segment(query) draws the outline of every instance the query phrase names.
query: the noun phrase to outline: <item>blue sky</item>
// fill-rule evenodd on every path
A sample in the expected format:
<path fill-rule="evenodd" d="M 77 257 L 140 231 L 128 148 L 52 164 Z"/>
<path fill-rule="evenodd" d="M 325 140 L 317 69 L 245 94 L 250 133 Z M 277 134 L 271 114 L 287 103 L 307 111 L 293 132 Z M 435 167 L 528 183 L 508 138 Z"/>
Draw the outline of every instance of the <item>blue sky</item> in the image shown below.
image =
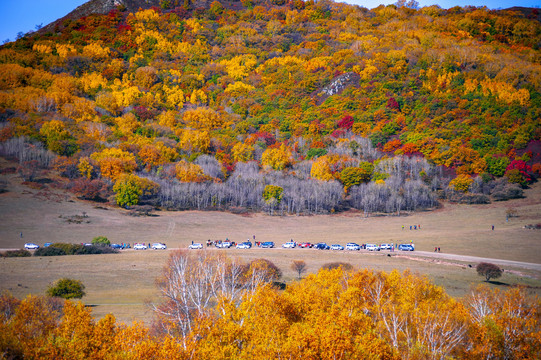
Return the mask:
<path fill-rule="evenodd" d="M 0 0 L 0 43 L 7 39 L 14 41 L 19 31 L 25 33 L 31 30 L 35 30 L 35 26 L 40 24 L 45 25 L 65 15 L 78 6 L 86 2 L 85 0 Z M 539 7 L 541 0 L 433 0 L 418 0 L 421 7 L 437 4 L 443 8 L 449 8 L 455 6 L 464 6 L 468 5 L 479 6 L 486 6 L 491 9 L 513 7 L 511 6 Z M 344 0 L 346 2 L 363 6 L 370 9 L 376 7 L 381 4 L 388 4 L 395 3 L 396 0 L 387 1 L 383 0 Z"/>

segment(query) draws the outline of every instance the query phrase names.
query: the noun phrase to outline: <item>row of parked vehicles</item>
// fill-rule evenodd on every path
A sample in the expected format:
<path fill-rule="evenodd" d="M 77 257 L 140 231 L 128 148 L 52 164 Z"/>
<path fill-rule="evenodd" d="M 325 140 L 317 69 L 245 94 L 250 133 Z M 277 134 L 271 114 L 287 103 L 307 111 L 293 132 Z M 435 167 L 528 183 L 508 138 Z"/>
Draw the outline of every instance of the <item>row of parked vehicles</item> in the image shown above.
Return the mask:
<path fill-rule="evenodd" d="M 320 250 L 346 250 L 357 251 L 363 249 L 370 251 L 376 251 L 387 250 L 391 251 L 395 250 L 395 245 L 393 244 L 366 244 L 348 243 L 345 247 L 339 244 L 328 245 L 325 243 L 321 243 L 313 244 L 309 242 L 298 243 L 291 241 L 282 244 L 282 248 L 293 248 L 297 247 L 302 248 L 314 248 Z M 414 251 L 414 244 L 399 244 L 396 248 L 397 249 L 403 251 Z M 215 246 L 219 248 L 230 248 L 234 246 L 233 243 L 228 241 L 215 242 Z M 249 249 L 253 247 L 252 242 L 246 242 L 235 244 L 236 249 Z M 275 243 L 271 241 L 267 242 L 257 243 L 260 248 L 275 248 Z M 199 243 L 192 243 L 189 247 L 189 249 L 203 249 L 203 244 Z"/>
<path fill-rule="evenodd" d="M 155 243 L 151 245 L 149 242 L 148 246 L 143 243 L 138 243 L 133 246 L 133 249 L 138 250 L 145 250 L 150 248 L 156 250 L 163 250 L 168 249 L 166 245 L 162 243 Z M 131 245 L 126 243 L 118 244 L 114 243 L 109 245 L 111 247 L 115 249 L 127 249 L 131 248 Z M 28 250 L 37 250 L 40 246 L 34 243 L 25 243 L 24 248 Z M 43 247 L 48 247 L 53 244 L 48 242 L 43 245 Z M 93 244 L 85 243 L 81 245 L 87 246 L 91 246 Z"/>
<path fill-rule="evenodd" d="M 345 247 L 339 244 L 328 245 L 325 243 L 321 243 L 313 244 L 306 242 L 298 244 L 295 242 L 288 242 L 282 245 L 283 248 L 294 248 L 297 246 L 301 248 L 314 248 L 320 250 L 348 250 L 357 251 L 363 249 L 373 251 L 387 250 L 391 251 L 395 249 L 395 244 L 383 244 L 379 245 L 375 244 L 366 244 L 348 243 Z M 402 251 L 414 251 L 414 244 L 399 244 L 396 248 Z"/>

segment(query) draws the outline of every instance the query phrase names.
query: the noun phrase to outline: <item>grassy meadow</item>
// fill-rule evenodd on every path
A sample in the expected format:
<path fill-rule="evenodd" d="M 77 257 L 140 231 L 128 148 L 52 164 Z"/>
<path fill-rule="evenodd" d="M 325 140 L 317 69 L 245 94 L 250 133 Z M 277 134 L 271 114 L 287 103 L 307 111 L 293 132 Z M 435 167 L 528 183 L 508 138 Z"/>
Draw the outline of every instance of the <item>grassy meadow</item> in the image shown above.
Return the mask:
<path fill-rule="evenodd" d="M 426 275 L 439 285 L 444 286 L 449 294 L 459 297 L 465 294 L 472 284 L 482 283 L 482 278 L 476 275 L 473 262 L 432 258 L 427 252 L 433 252 L 435 246 L 440 247 L 443 254 L 454 254 L 541 264 L 541 231 L 524 229 L 524 225 L 541 222 L 541 183 L 534 184 L 526 193 L 528 198 L 486 205 L 460 205 L 445 203 L 439 210 L 396 216 L 378 216 L 366 217 L 361 213 L 351 212 L 329 216 L 288 217 L 272 217 L 260 214 L 238 215 L 228 213 L 192 211 L 182 212 L 157 212 L 155 217 L 131 217 L 123 210 L 79 201 L 65 194 L 49 189 L 31 189 L 20 184 L 15 176 L 3 176 L 9 179 L 8 191 L 0 195 L 0 249 L 21 248 L 25 242 L 34 242 L 41 246 L 46 242 L 64 242 L 77 243 L 90 242 L 93 237 L 102 235 L 117 243 L 164 242 L 170 249 L 166 251 L 123 251 L 119 254 L 56 257 L 0 258 L 0 291 L 7 290 L 20 298 L 29 293 L 43 294 L 50 283 L 63 276 L 78 279 L 85 283 L 87 295 L 82 300 L 93 309 L 93 313 L 97 318 L 111 312 L 121 321 L 151 321 L 151 312 L 144 303 L 160 300 L 154 284 L 172 249 L 185 248 L 191 243 L 228 238 L 233 241 L 241 242 L 255 235 L 257 241 L 275 241 L 278 246 L 289 240 L 346 244 L 347 242 L 368 243 L 394 243 L 413 242 L 419 252 L 408 254 L 396 252 L 389 256 L 385 253 L 319 251 L 311 249 L 281 249 L 219 250 L 248 261 L 258 258 L 268 258 L 283 270 L 283 281 L 295 281 L 296 275 L 290 268 L 291 260 L 302 259 L 307 263 L 307 272 L 316 272 L 323 264 L 336 261 L 348 262 L 356 267 L 387 271 L 408 269 Z M 504 287 L 521 284 L 530 287 L 532 292 L 541 294 L 541 271 L 515 266 L 506 266 L 506 271 L 494 286 Z M 517 216 L 506 221 L 506 213 L 513 208 Z M 84 214 L 83 222 L 77 223 L 68 220 Z M 409 225 L 421 225 L 421 230 L 409 230 Z"/>

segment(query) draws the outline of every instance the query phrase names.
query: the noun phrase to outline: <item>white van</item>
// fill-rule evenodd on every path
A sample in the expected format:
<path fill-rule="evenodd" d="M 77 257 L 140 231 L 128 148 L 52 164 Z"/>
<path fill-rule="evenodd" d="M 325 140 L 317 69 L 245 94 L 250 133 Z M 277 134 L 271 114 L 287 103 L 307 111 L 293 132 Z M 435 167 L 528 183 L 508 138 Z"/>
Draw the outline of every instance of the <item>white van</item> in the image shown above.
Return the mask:
<path fill-rule="evenodd" d="M 365 245 L 366 250 L 373 251 L 379 251 L 380 249 L 378 245 L 374 244 L 366 244 L 366 247 Z"/>

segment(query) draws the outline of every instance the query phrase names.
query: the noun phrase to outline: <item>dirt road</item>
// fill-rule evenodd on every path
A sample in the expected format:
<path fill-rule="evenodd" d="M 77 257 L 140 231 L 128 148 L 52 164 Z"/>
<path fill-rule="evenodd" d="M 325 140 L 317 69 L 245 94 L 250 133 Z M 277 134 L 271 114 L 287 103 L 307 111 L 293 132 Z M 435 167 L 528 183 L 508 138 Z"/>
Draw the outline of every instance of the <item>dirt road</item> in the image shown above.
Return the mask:
<path fill-rule="evenodd" d="M 478 263 L 482 262 L 486 262 L 495 264 L 501 266 L 520 268 L 537 271 L 541 271 L 541 264 L 532 263 L 499 259 L 481 257 L 460 255 L 455 254 L 441 253 L 422 251 L 414 251 L 406 255 L 427 257 L 445 260 L 449 260 L 465 262 L 470 264 L 474 266 Z"/>

